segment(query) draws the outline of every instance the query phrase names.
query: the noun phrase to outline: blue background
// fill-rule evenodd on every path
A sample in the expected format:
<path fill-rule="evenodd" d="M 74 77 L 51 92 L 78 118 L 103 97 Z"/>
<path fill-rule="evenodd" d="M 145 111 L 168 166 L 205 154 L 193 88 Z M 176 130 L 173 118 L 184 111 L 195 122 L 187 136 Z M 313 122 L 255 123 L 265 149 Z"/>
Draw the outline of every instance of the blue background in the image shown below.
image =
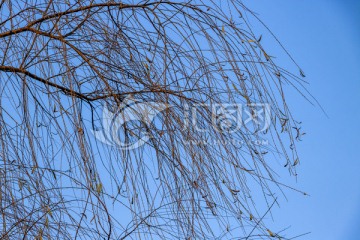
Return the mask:
<path fill-rule="evenodd" d="M 304 71 L 309 82 L 308 88 L 324 109 L 328 117 L 321 111 L 319 106 L 313 106 L 296 94 L 288 94 L 293 111 L 298 119 L 303 120 L 303 128 L 307 133 L 305 138 L 299 145 L 299 151 L 302 158 L 297 181 L 291 179 L 292 185 L 309 193 L 311 197 L 300 197 L 295 193 L 289 193 L 287 202 L 283 201 L 280 208 L 275 213 L 276 224 L 284 224 L 292 227 L 288 231 L 293 235 L 309 232 L 312 233 L 298 239 L 322 239 L 333 240 L 348 239 L 355 240 L 360 239 L 360 159 L 359 155 L 360 149 L 359 137 L 360 129 L 360 1 L 320 0 L 303 0 L 299 1 L 281 0 L 260 0 L 252 1 L 248 0 L 244 2 L 249 8 L 258 13 L 260 17 L 280 40 Z"/>

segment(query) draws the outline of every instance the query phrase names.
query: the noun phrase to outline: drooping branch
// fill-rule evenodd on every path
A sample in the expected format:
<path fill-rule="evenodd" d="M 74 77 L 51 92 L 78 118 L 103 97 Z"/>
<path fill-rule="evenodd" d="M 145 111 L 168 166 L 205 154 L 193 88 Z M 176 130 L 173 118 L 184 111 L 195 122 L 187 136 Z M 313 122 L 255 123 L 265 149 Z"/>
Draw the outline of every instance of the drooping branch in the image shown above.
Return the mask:
<path fill-rule="evenodd" d="M 262 43 L 269 40 L 264 32 L 259 33 L 262 24 L 239 0 L 214 1 L 109 1 L 23 1 L 17 2 L 6 0 L 1 2 L 0 29 L 0 201 L 1 211 L 0 220 L 5 238 L 21 237 L 36 239 L 47 238 L 51 239 L 72 237 L 84 239 L 158 238 L 163 239 L 192 239 L 237 237 L 241 239 L 256 237 L 270 238 L 280 235 L 274 230 L 268 231 L 266 216 L 275 205 L 270 203 L 282 200 L 278 195 L 288 190 L 305 193 L 276 178 L 282 171 L 273 163 L 283 162 L 286 172 L 295 175 L 299 161 L 295 143 L 304 135 L 286 103 L 286 85 L 302 89 L 304 82 L 292 73 L 279 65 Z M 149 123 L 134 120 L 123 123 L 118 117 L 129 106 L 162 103 L 170 107 L 161 112 Z M 245 124 L 238 129 L 231 124 L 239 120 L 237 115 L 227 119 L 223 112 L 217 113 L 214 109 L 220 106 L 234 106 L 241 108 Z M 257 109 L 257 104 L 270 106 L 271 114 L 269 126 L 264 130 L 260 124 L 261 109 Z M 145 144 L 135 150 L 120 147 L 130 145 L 148 136 Z M 108 115 L 114 117 L 107 122 L 104 118 Z"/>

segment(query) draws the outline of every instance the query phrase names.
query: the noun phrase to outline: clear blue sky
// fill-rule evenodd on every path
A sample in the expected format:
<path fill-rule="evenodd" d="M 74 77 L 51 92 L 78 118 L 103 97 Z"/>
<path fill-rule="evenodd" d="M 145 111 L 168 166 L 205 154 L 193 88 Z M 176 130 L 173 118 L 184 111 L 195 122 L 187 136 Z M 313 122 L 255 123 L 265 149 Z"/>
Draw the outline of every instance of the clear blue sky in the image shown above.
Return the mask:
<path fill-rule="evenodd" d="M 281 41 L 303 69 L 310 84 L 308 88 L 321 104 L 330 118 L 325 116 L 318 107 L 314 107 L 296 95 L 288 95 L 297 119 L 303 120 L 303 127 L 307 134 L 299 148 L 302 159 L 297 184 L 294 180 L 293 185 L 309 193 L 311 197 L 301 197 L 297 194 L 288 193 L 288 202 L 284 201 L 275 216 L 276 223 L 292 227 L 287 231 L 293 235 L 310 231 L 313 233 L 299 239 L 354 240 L 360 239 L 360 143 L 359 139 L 360 131 L 360 1 L 350 0 L 303 0 L 299 1 L 291 0 L 248 0 L 244 2 L 253 10 L 259 14 L 261 18 Z"/>

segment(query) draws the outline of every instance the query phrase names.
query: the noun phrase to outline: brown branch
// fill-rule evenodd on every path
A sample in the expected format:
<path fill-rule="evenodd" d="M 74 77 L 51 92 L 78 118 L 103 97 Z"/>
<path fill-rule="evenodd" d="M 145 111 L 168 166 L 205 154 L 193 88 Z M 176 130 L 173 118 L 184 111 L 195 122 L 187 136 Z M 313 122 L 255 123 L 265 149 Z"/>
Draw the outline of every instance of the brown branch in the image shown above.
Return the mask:
<path fill-rule="evenodd" d="M 91 101 L 92 100 L 85 95 L 73 90 L 49 81 L 34 74 L 24 69 L 12 67 L 13 66 L 0 66 L 0 71 L 7 72 L 20 73 L 25 75 L 44 84 L 49 86 L 54 87 L 60 90 L 67 95 L 75 96 L 76 97 L 89 101 Z"/>
<path fill-rule="evenodd" d="M 40 77 L 24 69 L 12 67 L 13 66 L 0 66 L 0 71 L 7 72 L 20 73 L 25 75 L 44 84 L 58 89 L 67 95 L 79 98 L 80 99 L 85 100 L 89 102 L 94 101 L 106 99 L 112 97 L 118 99 L 121 97 L 132 94 L 155 93 L 160 93 L 169 94 L 185 99 L 190 100 L 180 93 L 186 91 L 175 91 L 158 88 L 158 89 L 139 90 L 139 91 L 124 92 L 119 94 L 111 93 L 110 94 L 98 95 L 93 97 L 89 97 L 90 93 L 86 94 L 84 93 L 80 93 L 74 90 L 65 87 Z"/>
<path fill-rule="evenodd" d="M 165 2 L 160 1 L 158 2 L 153 2 L 140 5 L 135 4 L 113 3 L 102 3 L 90 5 L 62 12 L 55 13 L 41 18 L 31 22 L 26 26 L 14 30 L 10 30 L 1 34 L 0 33 L 0 38 L 1 38 L 27 31 L 32 27 L 37 24 L 53 18 L 60 17 L 71 14 L 96 8 L 107 7 L 119 7 L 119 9 L 138 8 L 144 8 L 155 5 L 162 4 L 173 4 L 175 3 Z M 182 6 L 184 4 L 178 3 Z"/>

